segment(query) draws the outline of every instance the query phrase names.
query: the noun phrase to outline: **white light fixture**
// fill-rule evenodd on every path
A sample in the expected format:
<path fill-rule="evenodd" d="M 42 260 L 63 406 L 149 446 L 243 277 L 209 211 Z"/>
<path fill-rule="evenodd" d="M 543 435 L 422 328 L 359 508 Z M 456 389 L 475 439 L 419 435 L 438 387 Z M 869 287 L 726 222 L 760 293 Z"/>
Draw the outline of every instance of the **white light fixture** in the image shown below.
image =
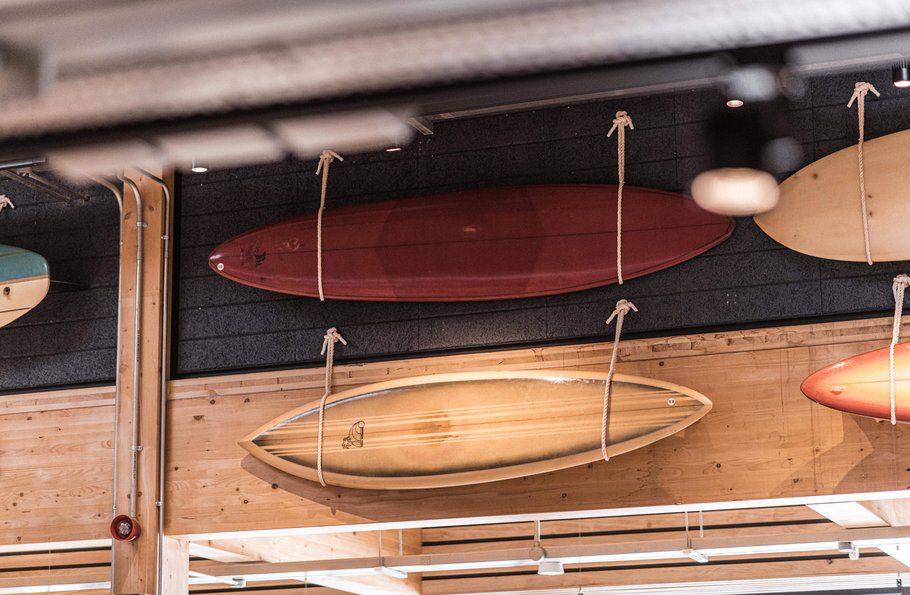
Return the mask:
<path fill-rule="evenodd" d="M 710 562 L 708 556 L 701 552 L 697 550 L 689 548 L 682 551 L 682 553 L 690 558 L 695 561 L 702 564 Z"/>
<path fill-rule="evenodd" d="M 564 570 L 563 563 L 558 560 L 547 560 L 545 559 L 540 561 L 538 568 L 538 574 L 546 576 L 555 576 L 564 574 Z"/>
<path fill-rule="evenodd" d="M 776 179 L 768 172 L 750 168 L 721 168 L 702 172 L 692 181 L 691 192 L 694 200 L 703 209 L 713 213 L 730 216 L 749 216 L 771 210 L 776 206 L 779 200 L 779 191 Z"/>
<path fill-rule="evenodd" d="M 402 147 L 391 147 L 385 149 L 385 152 L 397 152 L 402 151 Z"/>
<path fill-rule="evenodd" d="M 376 569 L 378 573 L 388 576 L 392 578 L 401 579 L 405 579 L 408 577 L 408 573 L 398 569 L 382 566 Z"/>
<path fill-rule="evenodd" d="M 204 173 L 208 171 L 208 167 L 200 163 L 197 163 L 194 158 L 191 165 L 191 171 L 195 173 Z"/>
<path fill-rule="evenodd" d="M 725 103 L 727 107 L 732 108 L 739 108 L 744 105 L 744 101 L 740 99 L 728 99 Z"/>
<path fill-rule="evenodd" d="M 893 66 L 892 71 L 892 78 L 893 86 L 897 88 L 910 88 L 910 66 L 906 59 L 902 59 L 899 63 Z"/>

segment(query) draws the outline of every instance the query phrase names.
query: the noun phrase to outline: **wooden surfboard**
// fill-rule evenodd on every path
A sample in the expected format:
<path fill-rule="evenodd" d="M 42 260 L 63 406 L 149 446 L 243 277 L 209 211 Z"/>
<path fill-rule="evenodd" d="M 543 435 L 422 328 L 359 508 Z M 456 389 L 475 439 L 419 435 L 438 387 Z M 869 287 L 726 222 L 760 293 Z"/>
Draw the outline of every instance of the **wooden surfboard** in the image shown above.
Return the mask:
<path fill-rule="evenodd" d="M 780 185 L 780 205 L 771 211 L 756 216 L 755 221 L 771 238 L 789 248 L 802 253 L 826 259 L 860 262 L 866 261 L 859 191 L 857 149 L 855 145 L 827 156 L 798 171 Z M 875 262 L 910 260 L 910 235 L 905 224 L 910 218 L 910 201 L 908 195 L 910 176 L 907 160 L 910 153 L 910 129 L 864 142 L 865 181 L 871 254 Z"/>
<path fill-rule="evenodd" d="M 512 371 L 500 372 L 438 374 L 373 384 L 331 395 L 327 400 L 324 423 L 323 472 L 327 483 L 344 487 L 378 489 L 421 489 L 481 483 L 552 471 L 600 460 L 602 411 L 606 374 L 569 371 Z M 614 377 L 608 432 L 608 455 L 614 456 L 639 448 L 671 435 L 700 420 L 713 406 L 705 396 L 689 389 L 666 382 L 619 374 Z M 319 400 L 291 411 L 255 430 L 239 443 L 255 457 L 283 471 L 316 482 L 316 467 Z"/>
<path fill-rule="evenodd" d="M 24 249 L 4 245 L 0 245 L 0 328 L 17 319 L 41 302 L 48 292 L 50 282 L 48 264 L 42 256 Z"/>
<path fill-rule="evenodd" d="M 616 283 L 616 190 L 615 186 L 563 185 L 484 189 L 329 209 L 325 211 L 323 230 L 323 284 L 327 298 L 382 301 L 474 301 L 552 295 Z M 704 212 L 685 196 L 654 190 L 626 186 L 624 196 L 623 231 L 624 279 L 634 278 L 683 262 L 724 241 L 733 232 L 734 220 Z M 257 228 L 225 242 L 210 255 L 210 267 L 228 279 L 263 289 L 304 296 L 317 297 L 316 215 L 309 215 Z"/>
<path fill-rule="evenodd" d="M 816 372 L 804 380 L 800 388 L 806 396 L 820 404 L 848 413 L 882 419 L 890 419 L 889 348 L 884 348 L 855 356 L 828 366 Z M 896 418 L 904 423 L 910 421 L 910 342 L 895 345 L 895 380 Z"/>

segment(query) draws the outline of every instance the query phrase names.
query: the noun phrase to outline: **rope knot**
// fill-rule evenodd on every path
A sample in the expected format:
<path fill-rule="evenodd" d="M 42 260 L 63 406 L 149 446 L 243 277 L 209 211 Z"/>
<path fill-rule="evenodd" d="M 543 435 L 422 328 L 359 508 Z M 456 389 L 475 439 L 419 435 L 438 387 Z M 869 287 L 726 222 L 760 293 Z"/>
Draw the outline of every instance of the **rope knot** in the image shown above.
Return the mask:
<path fill-rule="evenodd" d="M 347 345 L 347 342 L 334 326 L 326 331 L 321 352 L 321 355 L 325 355 L 327 350 L 336 343 L 340 341 L 343 345 Z"/>
<path fill-rule="evenodd" d="M 13 209 L 16 208 L 12 201 L 8 196 L 4 195 L 0 195 L 0 212 L 7 206 Z"/>
<path fill-rule="evenodd" d="M 633 311 L 638 312 L 637 307 L 632 302 L 625 299 L 620 299 L 616 304 L 614 311 L 607 320 L 606 323 L 608 325 L 618 316 L 623 319 L 630 310 Z"/>
<path fill-rule="evenodd" d="M 623 127 L 628 126 L 629 128 L 634 130 L 634 126 L 631 118 L 626 111 L 617 111 L 615 117 L 612 122 L 613 125 L 607 135 L 609 138 L 616 129 L 622 130 Z"/>
<path fill-rule="evenodd" d="M 880 97 L 880 94 L 871 83 L 865 82 L 856 82 L 855 84 L 853 93 L 848 103 L 848 108 L 852 107 L 853 103 L 858 99 L 862 102 L 866 96 L 871 91 L 876 97 Z"/>
<path fill-rule="evenodd" d="M 323 167 L 327 171 L 329 165 L 336 159 L 340 161 L 345 161 L 342 157 L 334 151 L 326 149 L 321 152 L 316 171 L 317 176 L 323 171 Z"/>

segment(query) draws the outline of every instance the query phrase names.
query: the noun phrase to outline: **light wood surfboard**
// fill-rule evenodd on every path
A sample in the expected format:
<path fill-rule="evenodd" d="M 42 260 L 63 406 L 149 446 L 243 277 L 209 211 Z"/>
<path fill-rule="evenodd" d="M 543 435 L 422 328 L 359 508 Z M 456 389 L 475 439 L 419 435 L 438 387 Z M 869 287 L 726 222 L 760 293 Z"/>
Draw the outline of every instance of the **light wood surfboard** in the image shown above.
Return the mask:
<path fill-rule="evenodd" d="M 44 299 L 48 291 L 50 282 L 48 264 L 43 257 L 33 252 L 12 246 L 0 245 L 0 327 L 5 326 L 28 312 Z"/>
<path fill-rule="evenodd" d="M 866 261 L 859 190 L 857 149 L 855 145 L 827 156 L 803 168 L 784 181 L 780 187 L 781 196 L 779 205 L 772 211 L 755 216 L 755 221 L 763 231 L 776 241 L 793 250 L 816 257 L 835 260 L 862 262 Z M 865 180 L 871 253 L 875 262 L 910 260 L 910 233 L 906 230 L 910 217 L 910 129 L 868 141 L 864 145 Z"/>
<path fill-rule="evenodd" d="M 569 371 L 512 371 L 429 375 L 374 384 L 331 395 L 327 400 L 324 423 L 323 471 L 327 484 L 370 489 L 422 489 L 482 483 L 553 471 L 600 460 L 602 407 L 606 374 Z M 608 455 L 615 456 L 650 444 L 675 433 L 698 421 L 712 409 L 710 400 L 695 391 L 671 383 L 618 374 L 614 378 L 608 429 Z M 270 421 L 243 439 L 239 444 L 259 460 L 293 475 L 317 482 L 316 465 L 319 403 L 318 399 Z"/>

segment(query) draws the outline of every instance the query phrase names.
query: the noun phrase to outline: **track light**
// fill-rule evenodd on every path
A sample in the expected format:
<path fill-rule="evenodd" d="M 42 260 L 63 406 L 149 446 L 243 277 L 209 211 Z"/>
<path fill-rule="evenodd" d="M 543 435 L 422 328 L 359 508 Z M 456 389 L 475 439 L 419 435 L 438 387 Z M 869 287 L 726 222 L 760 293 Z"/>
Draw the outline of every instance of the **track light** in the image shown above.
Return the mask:
<path fill-rule="evenodd" d="M 893 66 L 892 71 L 892 81 L 894 86 L 898 88 L 906 88 L 910 87 L 910 65 L 905 58 Z"/>
<path fill-rule="evenodd" d="M 712 151 L 712 167 L 698 175 L 691 184 L 691 192 L 694 200 L 702 208 L 710 212 L 730 216 L 748 216 L 774 209 L 779 199 L 778 185 L 774 174 L 781 173 L 795 166 L 799 158 L 799 148 L 796 142 L 774 129 L 779 125 L 771 112 L 760 112 L 755 105 L 751 105 L 737 109 L 720 111 L 711 121 L 709 133 Z"/>

